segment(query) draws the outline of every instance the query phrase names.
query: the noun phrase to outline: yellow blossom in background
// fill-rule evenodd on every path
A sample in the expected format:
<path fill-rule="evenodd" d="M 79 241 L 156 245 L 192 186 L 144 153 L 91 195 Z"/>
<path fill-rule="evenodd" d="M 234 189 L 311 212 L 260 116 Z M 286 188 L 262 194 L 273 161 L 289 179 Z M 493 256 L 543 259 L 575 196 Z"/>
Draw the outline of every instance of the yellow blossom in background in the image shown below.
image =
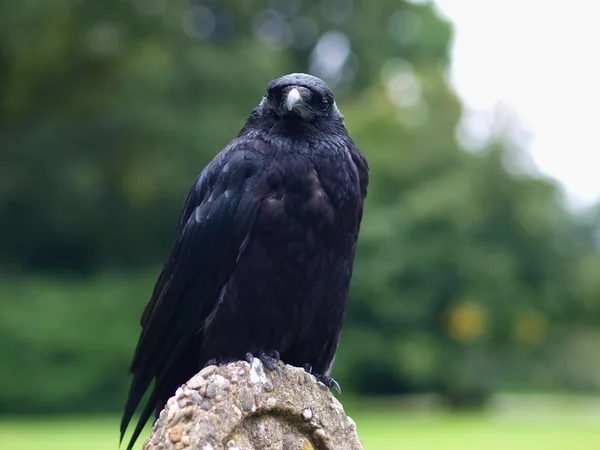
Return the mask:
<path fill-rule="evenodd" d="M 474 302 L 466 302 L 452 306 L 448 313 L 446 324 L 448 334 L 455 340 L 463 342 L 469 342 L 479 338 L 485 329 L 485 313 L 482 307 L 478 304 Z"/>

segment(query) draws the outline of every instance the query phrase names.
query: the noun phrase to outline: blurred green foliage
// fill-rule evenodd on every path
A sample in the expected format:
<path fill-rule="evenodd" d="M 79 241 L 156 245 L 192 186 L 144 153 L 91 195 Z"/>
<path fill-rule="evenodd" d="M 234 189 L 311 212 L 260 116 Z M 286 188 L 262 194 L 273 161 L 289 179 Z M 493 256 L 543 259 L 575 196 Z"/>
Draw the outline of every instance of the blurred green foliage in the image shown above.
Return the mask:
<path fill-rule="evenodd" d="M 292 71 L 310 71 L 330 81 L 353 137 L 370 162 L 371 182 L 358 251 L 347 321 L 334 372 L 346 390 L 372 395 L 435 390 L 459 403 L 481 403 L 490 391 L 503 387 L 598 389 L 600 368 L 598 216 L 574 216 L 564 210 L 560 190 L 552 182 L 512 169 L 518 160 L 518 147 L 500 135 L 484 150 L 472 153 L 461 149 L 454 138 L 462 107 L 446 81 L 451 26 L 428 3 L 391 0 L 375 2 L 344 0 L 194 1 L 171 4 L 164 0 L 59 0 L 0 3 L 0 262 L 5 272 L 0 284 L 0 410 L 27 412 L 119 409 L 128 385 L 127 368 L 137 338 L 139 317 L 166 256 L 183 200 L 196 174 L 235 135 L 271 79 Z"/>

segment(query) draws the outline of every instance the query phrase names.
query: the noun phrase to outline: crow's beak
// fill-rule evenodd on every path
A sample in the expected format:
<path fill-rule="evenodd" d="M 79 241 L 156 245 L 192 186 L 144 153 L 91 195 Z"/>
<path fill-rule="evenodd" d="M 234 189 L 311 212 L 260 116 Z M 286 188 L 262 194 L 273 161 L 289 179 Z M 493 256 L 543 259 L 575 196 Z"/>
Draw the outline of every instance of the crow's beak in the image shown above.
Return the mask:
<path fill-rule="evenodd" d="M 300 92 L 297 88 L 292 88 L 287 95 L 284 106 L 284 113 L 287 114 L 293 112 L 305 119 L 311 115 L 312 111 L 309 105 L 305 101 L 302 96 Z"/>
<path fill-rule="evenodd" d="M 302 101 L 302 98 L 298 89 L 294 88 L 288 93 L 288 95 L 286 101 L 286 106 L 288 111 L 292 111 L 294 109 L 295 105 Z"/>

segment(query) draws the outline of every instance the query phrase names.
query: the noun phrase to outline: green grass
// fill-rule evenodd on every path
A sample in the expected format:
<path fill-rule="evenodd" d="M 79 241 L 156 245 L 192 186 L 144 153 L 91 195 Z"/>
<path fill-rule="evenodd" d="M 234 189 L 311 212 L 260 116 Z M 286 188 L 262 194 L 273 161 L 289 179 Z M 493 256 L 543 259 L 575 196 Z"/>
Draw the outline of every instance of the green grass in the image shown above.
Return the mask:
<path fill-rule="evenodd" d="M 600 449 L 600 421 L 595 414 L 595 421 L 579 417 L 550 418 L 532 417 L 526 418 L 477 415 L 453 415 L 447 414 L 425 415 L 421 414 L 412 416 L 407 413 L 353 410 L 351 414 L 357 425 L 366 450 L 393 449 L 428 450 L 434 449 L 487 450 L 564 450 L 589 450 Z M 118 417 L 78 417 L 57 419 L 3 419 L 0 423 L 0 448 L 15 450 L 61 450 L 65 449 L 90 450 L 118 449 Z M 135 449 L 140 448 L 144 439 L 140 439 Z"/>
<path fill-rule="evenodd" d="M 477 449 L 496 450 L 562 450 L 566 448 L 570 450 L 585 450 L 600 449 L 600 423 L 583 423 L 575 421 L 538 420 L 532 419 L 494 419 L 481 416 L 453 416 L 447 415 L 412 418 L 405 416 L 380 416 L 371 416 L 357 417 L 359 435 L 363 440 L 365 449 L 408 449 L 415 450 L 448 449 L 473 450 Z"/>

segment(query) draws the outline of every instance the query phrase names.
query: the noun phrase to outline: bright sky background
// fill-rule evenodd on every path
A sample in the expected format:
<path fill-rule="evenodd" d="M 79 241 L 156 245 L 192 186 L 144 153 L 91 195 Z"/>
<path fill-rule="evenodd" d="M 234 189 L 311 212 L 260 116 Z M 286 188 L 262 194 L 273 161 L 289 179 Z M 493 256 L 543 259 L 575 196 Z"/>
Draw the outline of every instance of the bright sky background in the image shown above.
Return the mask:
<path fill-rule="evenodd" d="M 435 0 L 437 6 L 455 25 L 451 82 L 467 107 L 464 126 L 473 135 L 482 137 L 496 109 L 507 109 L 514 113 L 529 136 L 525 146 L 539 170 L 561 181 L 566 189 L 572 206 L 582 207 L 600 199 L 600 72 L 600 27 L 598 23 L 600 4 L 597 0 L 546 1 L 538 0 Z"/>

